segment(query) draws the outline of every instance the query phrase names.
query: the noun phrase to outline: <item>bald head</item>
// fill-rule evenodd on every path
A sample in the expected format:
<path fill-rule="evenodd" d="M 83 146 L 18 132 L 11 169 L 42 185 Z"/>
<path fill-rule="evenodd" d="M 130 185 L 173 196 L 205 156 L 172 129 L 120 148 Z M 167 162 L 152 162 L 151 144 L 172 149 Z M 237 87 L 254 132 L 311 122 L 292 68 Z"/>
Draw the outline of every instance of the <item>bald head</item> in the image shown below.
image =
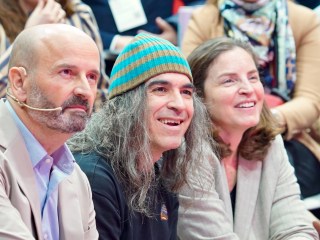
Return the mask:
<path fill-rule="evenodd" d="M 63 133 L 68 135 L 83 129 L 92 110 L 100 75 L 100 57 L 98 48 L 95 43 L 90 37 L 80 30 L 71 26 L 62 24 L 51 24 L 47 25 L 41 25 L 26 29 L 18 35 L 13 45 L 8 76 L 10 84 L 10 93 L 12 96 L 9 101 L 13 103 L 14 109 L 26 125 L 34 129 L 33 134 L 38 134 L 44 136 L 42 133 L 46 128 L 50 132 Z M 13 102 L 25 103 L 22 106 Z M 48 111 L 41 111 L 46 108 Z M 57 111 L 56 108 L 63 109 Z"/>
<path fill-rule="evenodd" d="M 28 28 L 22 31 L 17 37 L 14 42 L 9 63 L 9 68 L 16 66 L 22 66 L 28 69 L 34 68 L 37 64 L 40 57 L 39 53 L 45 51 L 49 51 L 53 48 L 63 48 L 66 43 L 70 43 L 87 44 L 92 45 L 93 51 L 99 51 L 94 41 L 85 33 L 81 30 L 72 26 L 64 24 L 44 24 Z"/>

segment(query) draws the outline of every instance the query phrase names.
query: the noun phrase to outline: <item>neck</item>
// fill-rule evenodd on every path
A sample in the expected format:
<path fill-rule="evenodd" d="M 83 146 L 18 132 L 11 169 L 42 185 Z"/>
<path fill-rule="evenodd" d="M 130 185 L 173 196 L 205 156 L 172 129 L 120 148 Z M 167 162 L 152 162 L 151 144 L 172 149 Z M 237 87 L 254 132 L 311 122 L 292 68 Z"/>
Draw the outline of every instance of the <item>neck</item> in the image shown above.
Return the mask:
<path fill-rule="evenodd" d="M 162 158 L 162 153 L 160 154 L 153 154 L 153 164 L 157 162 L 159 159 L 160 161 L 161 156 Z"/>
<path fill-rule="evenodd" d="M 222 129 L 219 129 L 219 134 L 222 139 L 225 143 L 230 144 L 231 155 L 222 159 L 222 162 L 224 166 L 226 175 L 227 178 L 229 191 L 231 192 L 235 186 L 237 181 L 238 158 L 238 148 L 243 136 L 244 131 L 237 131 L 233 130 L 229 131 L 229 132 Z"/>
<path fill-rule="evenodd" d="M 138 168 L 139 171 L 144 172 L 149 172 L 153 167 L 156 162 L 162 157 L 162 153 L 154 152 L 152 152 L 152 160 L 153 160 L 151 164 L 150 163 L 146 164 L 146 160 L 141 157 L 139 157 Z"/>
<path fill-rule="evenodd" d="M 238 154 L 235 152 L 231 152 L 233 153 L 229 156 L 221 160 L 224 166 L 227 179 L 229 192 L 231 192 L 235 186 L 237 181 L 237 177 L 238 161 Z"/>
<path fill-rule="evenodd" d="M 230 144 L 230 149 L 233 153 L 237 153 L 238 152 L 238 148 L 243 136 L 244 132 L 242 131 L 238 131 L 231 129 L 231 131 L 227 131 L 223 129 L 219 129 L 219 135 L 226 144 Z"/>
<path fill-rule="evenodd" d="M 53 152 L 54 152 L 66 142 L 72 135 L 71 133 L 63 133 L 56 130 L 51 129 L 40 123 L 35 121 L 29 117 L 29 116 L 25 111 L 25 110 L 15 104 L 11 104 L 16 113 L 20 119 L 23 123 L 37 140 L 43 147 L 50 156 Z"/>
<path fill-rule="evenodd" d="M 163 153 L 163 149 L 160 148 L 155 146 L 151 143 L 150 146 L 151 144 L 150 148 L 151 146 L 151 154 L 152 154 L 151 156 L 153 160 L 153 164 L 159 160 L 162 156 Z"/>

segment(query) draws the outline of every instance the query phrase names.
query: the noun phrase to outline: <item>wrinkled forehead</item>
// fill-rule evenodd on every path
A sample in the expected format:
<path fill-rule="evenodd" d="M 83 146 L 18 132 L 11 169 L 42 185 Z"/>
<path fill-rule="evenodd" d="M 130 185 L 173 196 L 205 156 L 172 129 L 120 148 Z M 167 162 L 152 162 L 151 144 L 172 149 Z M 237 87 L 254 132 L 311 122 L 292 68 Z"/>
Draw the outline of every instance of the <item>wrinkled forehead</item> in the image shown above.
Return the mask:
<path fill-rule="evenodd" d="M 36 49 L 37 55 L 39 59 L 43 59 L 43 58 L 48 60 L 52 59 L 67 58 L 77 58 L 86 61 L 90 59 L 95 59 L 100 65 L 100 56 L 99 51 L 97 46 L 93 40 L 86 38 L 76 38 L 73 36 L 69 36 L 56 34 L 41 38 L 38 42 Z"/>

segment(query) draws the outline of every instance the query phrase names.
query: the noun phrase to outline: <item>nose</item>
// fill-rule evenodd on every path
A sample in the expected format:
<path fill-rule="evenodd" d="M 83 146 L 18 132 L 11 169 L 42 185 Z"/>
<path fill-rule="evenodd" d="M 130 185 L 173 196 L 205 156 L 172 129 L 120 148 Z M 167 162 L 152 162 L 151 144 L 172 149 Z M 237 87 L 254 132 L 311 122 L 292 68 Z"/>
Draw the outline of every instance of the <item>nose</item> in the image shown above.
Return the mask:
<path fill-rule="evenodd" d="M 239 93 L 242 94 L 249 94 L 253 93 L 253 87 L 251 82 L 246 78 L 242 80 L 240 84 Z"/>
<path fill-rule="evenodd" d="M 169 109 L 171 109 L 177 112 L 180 112 L 185 109 L 186 105 L 185 101 L 183 97 L 180 92 L 175 92 L 171 94 L 171 97 L 167 105 Z"/>
<path fill-rule="evenodd" d="M 80 76 L 77 82 L 76 81 L 76 86 L 74 90 L 74 93 L 75 95 L 80 97 L 85 100 L 90 99 L 93 94 L 93 91 L 86 77 L 87 76 Z"/>

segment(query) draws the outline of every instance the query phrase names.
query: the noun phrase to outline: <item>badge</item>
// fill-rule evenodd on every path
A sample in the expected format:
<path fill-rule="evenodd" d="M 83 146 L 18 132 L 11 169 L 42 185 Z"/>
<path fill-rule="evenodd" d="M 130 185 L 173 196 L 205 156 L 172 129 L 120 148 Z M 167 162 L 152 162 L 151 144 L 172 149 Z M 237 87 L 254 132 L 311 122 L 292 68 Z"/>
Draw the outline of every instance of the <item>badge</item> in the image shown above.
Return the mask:
<path fill-rule="evenodd" d="M 129 30 L 147 23 L 147 19 L 143 8 L 141 2 L 141 0 L 109 0 L 109 5 L 118 30 L 120 33 L 124 31 Z"/>
<path fill-rule="evenodd" d="M 168 212 L 165 204 L 163 202 L 161 209 L 160 217 L 161 221 L 167 221 L 168 219 Z"/>

